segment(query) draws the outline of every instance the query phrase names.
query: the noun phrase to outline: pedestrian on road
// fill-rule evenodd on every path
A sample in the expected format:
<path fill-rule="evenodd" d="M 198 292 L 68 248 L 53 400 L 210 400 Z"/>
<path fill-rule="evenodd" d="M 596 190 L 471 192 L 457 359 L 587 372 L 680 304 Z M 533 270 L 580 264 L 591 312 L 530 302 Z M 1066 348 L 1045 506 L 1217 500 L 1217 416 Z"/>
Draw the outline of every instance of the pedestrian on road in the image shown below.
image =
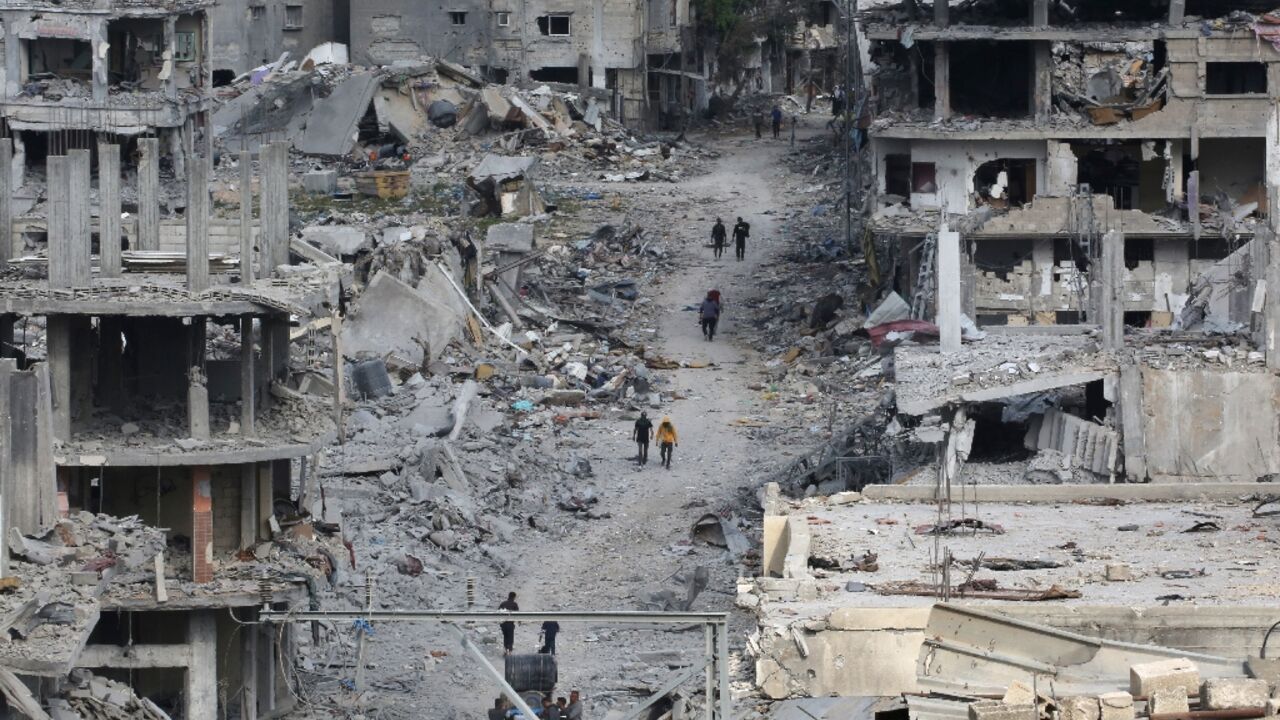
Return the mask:
<path fill-rule="evenodd" d="M 555 640 L 560 628 L 558 622 L 554 621 L 545 621 L 542 625 L 543 644 L 538 653 L 556 655 L 556 650 Z"/>
<path fill-rule="evenodd" d="M 780 139 L 780 130 L 783 117 L 783 113 L 779 105 L 775 104 L 771 110 L 772 130 L 773 139 Z"/>
<path fill-rule="evenodd" d="M 505 698 L 500 697 L 495 700 L 494 708 L 493 708 L 488 711 L 488 720 L 505 720 L 507 713 L 507 702 Z"/>
<path fill-rule="evenodd" d="M 499 624 L 503 635 L 504 655 L 508 655 L 512 654 L 514 646 L 514 637 L 515 623 L 511 621 L 506 621 Z M 506 601 L 502 602 L 497 609 L 511 612 L 519 612 L 519 607 L 516 601 L 517 597 L 516 592 L 510 592 Z"/>
<path fill-rule="evenodd" d="M 653 425 L 648 417 L 646 412 L 642 411 L 639 418 L 635 422 L 633 430 L 633 440 L 638 444 L 638 461 L 639 465 L 643 465 L 647 464 L 647 458 L 650 441 L 652 435 Z"/>
<path fill-rule="evenodd" d="M 565 714 L 565 720 L 582 720 L 583 709 L 579 690 L 573 690 L 570 695 L 568 708 Z"/>
<path fill-rule="evenodd" d="M 712 230 L 712 236 L 714 257 L 718 259 L 722 256 L 726 242 L 726 230 L 722 220 L 718 216 Z"/>
<path fill-rule="evenodd" d="M 710 291 L 702 302 L 699 311 L 701 328 L 705 338 L 708 342 L 713 340 L 721 310 L 717 291 Z"/>
<path fill-rule="evenodd" d="M 750 229 L 749 223 L 746 222 L 739 216 L 733 230 L 733 237 L 735 244 L 735 251 L 737 260 L 742 261 L 745 256 L 746 239 L 749 237 Z"/>
<path fill-rule="evenodd" d="M 669 469 L 674 447 L 678 446 L 678 436 L 674 425 L 669 416 L 664 416 L 658 427 L 656 435 L 660 448 L 660 456 L 663 467 Z"/>
<path fill-rule="evenodd" d="M 764 121 L 763 112 L 758 112 L 754 114 L 753 121 L 755 134 L 755 138 L 758 140 L 762 138 L 762 130 Z"/>

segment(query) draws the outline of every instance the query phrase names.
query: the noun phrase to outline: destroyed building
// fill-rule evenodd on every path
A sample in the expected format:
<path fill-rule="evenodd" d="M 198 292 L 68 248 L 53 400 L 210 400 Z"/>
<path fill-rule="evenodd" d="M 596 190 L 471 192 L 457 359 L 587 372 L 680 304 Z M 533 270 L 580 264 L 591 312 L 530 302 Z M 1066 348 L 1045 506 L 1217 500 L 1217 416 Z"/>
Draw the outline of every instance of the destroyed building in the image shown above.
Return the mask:
<path fill-rule="evenodd" d="M 1044 0 L 1021 3 L 934 4 L 931 14 L 900 6 L 864 12 L 863 21 L 873 63 L 873 102 L 877 120 L 870 132 L 876 170 L 874 231 L 882 245 L 895 247 L 895 285 L 905 295 L 917 286 L 920 254 L 911 250 L 945 223 L 963 234 L 965 273 L 963 311 L 982 324 L 1074 324 L 1088 317 L 1087 271 L 1100 254 L 1102 233 L 1124 233 L 1125 323 L 1132 326 L 1170 327 L 1189 302 L 1194 278 L 1253 238 L 1268 216 L 1267 187 L 1274 187 L 1275 129 L 1271 97 L 1280 55 L 1271 44 L 1280 17 L 1249 13 L 1255 3 L 1081 3 L 1074 8 Z"/>
<path fill-rule="evenodd" d="M 322 48 L 331 43 L 345 44 L 349 42 L 348 24 L 350 13 L 349 3 L 344 0 L 220 0 L 209 10 L 212 28 L 211 57 L 212 78 L 214 86 L 222 86 L 254 68 L 273 62 L 286 53 L 295 60 L 301 61 L 310 55 L 313 49 Z M 345 56 L 337 62 L 346 62 Z"/>
<path fill-rule="evenodd" d="M 148 169 L 165 157 L 180 178 L 183 174 L 183 144 L 191 137 L 193 117 L 208 109 L 210 31 L 208 11 L 212 3 L 195 0 L 183 2 L 111 3 L 105 9 L 85 3 L 5 3 L 0 6 L 4 55 L 0 108 L 4 132 L 13 141 L 12 183 L 23 185 L 25 170 L 44 167 L 45 158 L 73 148 L 93 149 L 97 138 L 122 143 L 124 158 L 140 157 L 142 182 L 156 181 Z"/>
<path fill-rule="evenodd" d="M 48 156 L 47 248 L 11 261 L 0 278 L 0 468 L 8 549 L 15 557 L 11 579 L 24 593 L 5 601 L 45 617 L 48 603 L 71 605 L 76 620 L 59 626 L 55 636 L 31 635 L 26 642 L 11 642 L 1 663 L 52 708 L 64 689 L 75 702 L 112 695 L 98 679 L 85 686 L 85 670 L 116 681 L 163 717 L 206 718 L 276 714 L 294 701 L 289 687 L 292 636 L 249 624 L 266 598 L 282 607 L 315 600 L 317 584 L 337 570 L 337 556 L 323 546 L 338 526 L 310 513 L 317 498 L 307 459 L 333 439 L 340 382 L 291 365 L 291 322 L 329 321 L 337 286 L 329 270 L 289 264 L 285 147 L 265 146 L 260 156 L 263 193 L 254 204 L 252 155 L 240 154 L 243 214 L 232 239 L 214 234 L 210 225 L 209 146 L 200 142 L 187 149 L 189 181 L 177 251 L 121 248 L 122 146 L 100 137 L 93 150 L 72 148 Z M 20 693 L 11 682 L 3 689 L 11 704 Z"/>

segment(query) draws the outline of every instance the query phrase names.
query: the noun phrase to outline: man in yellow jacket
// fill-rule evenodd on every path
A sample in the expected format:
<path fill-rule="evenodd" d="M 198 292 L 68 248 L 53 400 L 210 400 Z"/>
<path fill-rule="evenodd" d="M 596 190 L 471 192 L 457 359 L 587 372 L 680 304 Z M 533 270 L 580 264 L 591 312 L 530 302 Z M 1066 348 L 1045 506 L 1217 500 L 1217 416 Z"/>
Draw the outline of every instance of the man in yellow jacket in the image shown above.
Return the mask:
<path fill-rule="evenodd" d="M 678 435 L 670 416 L 664 416 L 656 431 L 656 439 L 660 448 L 660 457 L 663 467 L 670 469 L 671 459 L 674 446 L 678 446 Z"/>

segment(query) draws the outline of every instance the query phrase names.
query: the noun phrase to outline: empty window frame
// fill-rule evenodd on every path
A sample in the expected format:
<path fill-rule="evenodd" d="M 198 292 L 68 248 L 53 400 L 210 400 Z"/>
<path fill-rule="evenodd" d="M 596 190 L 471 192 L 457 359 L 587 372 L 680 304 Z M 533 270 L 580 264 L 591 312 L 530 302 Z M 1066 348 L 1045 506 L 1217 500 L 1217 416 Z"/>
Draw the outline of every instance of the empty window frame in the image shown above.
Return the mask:
<path fill-rule="evenodd" d="M 284 29 L 298 29 L 303 27 L 303 5 L 285 5 L 285 18 Z"/>
<path fill-rule="evenodd" d="M 461 26 L 466 24 L 467 13 L 464 11 L 450 11 L 449 13 L 450 24 L 454 26 Z"/>
<path fill-rule="evenodd" d="M 254 5 L 250 7 L 250 19 L 256 21 L 262 20 L 265 18 L 266 10 L 265 5 Z"/>
<path fill-rule="evenodd" d="M 1261 62 L 1207 62 L 1206 67 L 1205 92 L 1209 95 L 1234 95 L 1267 94 L 1267 65 Z"/>
<path fill-rule="evenodd" d="M 911 191 L 914 193 L 937 193 L 936 170 L 935 163 L 913 162 L 911 166 Z"/>
<path fill-rule="evenodd" d="M 541 34 L 553 37 L 567 37 L 571 35 L 571 30 L 570 15 L 566 14 L 540 16 L 537 20 L 538 26 Z"/>
<path fill-rule="evenodd" d="M 509 27 L 511 23 L 511 13 L 508 11 L 497 11 L 495 14 L 496 24 L 500 27 Z"/>
<path fill-rule="evenodd" d="M 174 59 L 177 62 L 194 62 L 196 59 L 196 33 L 193 31 L 178 31 L 174 36 L 175 40 Z"/>

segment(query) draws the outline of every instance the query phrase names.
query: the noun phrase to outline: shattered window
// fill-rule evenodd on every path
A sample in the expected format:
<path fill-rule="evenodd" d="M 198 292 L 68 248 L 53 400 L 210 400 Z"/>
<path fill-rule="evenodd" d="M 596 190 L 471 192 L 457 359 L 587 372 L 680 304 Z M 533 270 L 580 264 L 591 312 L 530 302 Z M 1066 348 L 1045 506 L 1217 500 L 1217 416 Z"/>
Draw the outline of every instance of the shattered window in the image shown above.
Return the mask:
<path fill-rule="evenodd" d="M 543 35 L 552 36 L 566 37 L 570 35 L 570 15 L 548 15 L 537 18 L 539 29 Z"/>
<path fill-rule="evenodd" d="M 299 5 L 286 5 L 285 28 L 292 29 L 301 28 L 303 25 L 303 6 Z"/>
<path fill-rule="evenodd" d="M 936 175 L 936 167 L 934 163 L 921 163 L 917 162 L 912 164 L 912 193 L 932 193 L 937 192 Z"/>
<path fill-rule="evenodd" d="M 195 33 L 190 31 L 175 33 L 175 40 L 174 59 L 178 62 L 193 62 L 196 58 L 196 50 Z"/>
<path fill-rule="evenodd" d="M 450 11 L 449 16 L 451 25 L 456 26 L 461 26 L 466 24 L 466 17 L 467 13 L 462 11 Z"/>

